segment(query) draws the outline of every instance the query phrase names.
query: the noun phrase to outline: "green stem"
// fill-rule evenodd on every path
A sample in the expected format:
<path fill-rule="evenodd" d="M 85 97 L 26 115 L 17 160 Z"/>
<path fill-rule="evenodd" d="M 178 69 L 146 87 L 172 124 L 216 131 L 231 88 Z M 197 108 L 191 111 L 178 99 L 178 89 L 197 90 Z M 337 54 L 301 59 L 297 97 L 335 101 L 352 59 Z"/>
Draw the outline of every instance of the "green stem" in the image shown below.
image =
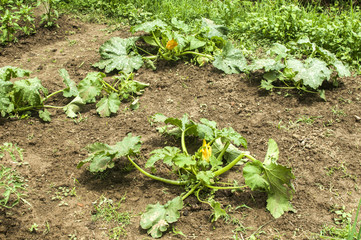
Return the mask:
<path fill-rule="evenodd" d="M 63 109 L 63 107 L 59 106 L 58 106 L 45 105 L 42 107 L 46 108 L 50 108 L 59 109 Z"/>
<path fill-rule="evenodd" d="M 223 168 L 218 170 L 219 171 L 214 172 L 214 175 L 217 176 L 218 176 L 228 171 L 229 170 L 241 160 L 245 155 L 245 153 L 241 153 L 240 155 L 229 164 Z"/>
<path fill-rule="evenodd" d="M 161 181 L 168 184 L 177 185 L 184 185 L 188 182 L 184 181 L 179 181 L 171 180 L 155 176 L 145 171 L 141 168 L 128 156 L 127 156 L 129 161 L 142 173 L 146 176 L 151 178 L 155 180 Z"/>
<path fill-rule="evenodd" d="M 222 190 L 233 189 L 242 189 L 247 187 L 249 186 L 244 185 L 246 186 L 234 187 L 227 187 L 215 186 L 204 184 L 204 186 L 205 186 L 212 189 L 217 189 L 221 190 L 222 188 Z"/>
<path fill-rule="evenodd" d="M 141 48 L 137 46 L 137 48 L 141 50 L 142 51 L 147 54 L 152 55 L 152 54 L 142 48 Z"/>
<path fill-rule="evenodd" d="M 244 154 L 244 158 L 245 157 L 253 161 L 256 161 L 257 159 L 250 155 L 246 154 Z"/>
<path fill-rule="evenodd" d="M 163 53 L 161 49 L 159 49 L 159 53 L 165 60 L 169 61 L 173 60 L 164 54 Z"/>
<path fill-rule="evenodd" d="M 217 158 L 217 161 L 221 161 L 223 156 L 228 148 L 230 144 L 230 141 L 227 141 L 224 147 L 221 152 Z"/>
<path fill-rule="evenodd" d="M 183 202 L 189 195 L 190 195 L 200 186 L 201 182 L 198 183 L 194 186 L 193 187 L 189 192 L 182 197 Z"/>
<path fill-rule="evenodd" d="M 109 88 L 115 92 L 117 92 L 118 94 L 119 91 L 109 84 L 107 82 L 103 81 L 102 81 L 104 85 L 105 85 Z"/>
<path fill-rule="evenodd" d="M 60 109 L 64 108 L 59 106 L 43 105 L 38 105 L 36 106 L 31 106 L 19 108 L 15 109 L 14 112 L 19 112 L 28 111 L 41 108 L 53 108 Z"/>
<path fill-rule="evenodd" d="M 166 49 L 159 41 L 159 39 L 155 36 L 154 31 L 152 31 L 152 35 L 157 45 L 164 51 L 166 51 Z"/>
<path fill-rule="evenodd" d="M 158 58 L 158 56 L 154 55 L 149 56 L 141 57 L 143 58 L 151 60 L 154 60 Z"/>
<path fill-rule="evenodd" d="M 52 93 L 44 98 L 43 97 L 42 102 L 45 102 L 46 101 L 51 97 L 55 95 L 64 91 L 66 89 L 61 89 L 63 90 L 59 90 L 53 93 Z"/>
<path fill-rule="evenodd" d="M 206 57 L 212 60 L 214 59 L 212 55 L 204 54 L 192 51 L 186 51 L 184 52 L 183 52 L 179 54 L 176 55 L 179 56 L 190 54 L 195 55 L 196 55 L 204 57 Z"/>
<path fill-rule="evenodd" d="M 186 131 L 182 131 L 181 140 L 181 144 L 183 152 L 188 156 L 188 154 L 185 142 L 185 132 L 189 129 L 184 130 Z"/>

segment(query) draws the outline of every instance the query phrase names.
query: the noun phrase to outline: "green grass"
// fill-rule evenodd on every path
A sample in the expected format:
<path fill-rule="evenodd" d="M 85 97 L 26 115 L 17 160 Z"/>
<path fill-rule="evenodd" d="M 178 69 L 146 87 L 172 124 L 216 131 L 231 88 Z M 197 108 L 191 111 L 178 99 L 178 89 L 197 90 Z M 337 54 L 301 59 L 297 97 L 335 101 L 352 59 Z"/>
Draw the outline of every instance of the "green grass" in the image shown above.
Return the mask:
<path fill-rule="evenodd" d="M 120 212 L 122 202 L 125 201 L 125 194 L 118 202 L 114 202 L 114 201 L 103 196 L 98 199 L 94 205 L 95 210 L 95 214 L 93 216 L 93 220 L 96 221 L 101 220 L 115 227 L 110 228 L 109 233 L 109 237 L 112 239 L 120 239 L 121 236 L 126 236 L 127 234 L 125 227 L 130 224 L 130 217 L 131 217 L 129 212 Z"/>

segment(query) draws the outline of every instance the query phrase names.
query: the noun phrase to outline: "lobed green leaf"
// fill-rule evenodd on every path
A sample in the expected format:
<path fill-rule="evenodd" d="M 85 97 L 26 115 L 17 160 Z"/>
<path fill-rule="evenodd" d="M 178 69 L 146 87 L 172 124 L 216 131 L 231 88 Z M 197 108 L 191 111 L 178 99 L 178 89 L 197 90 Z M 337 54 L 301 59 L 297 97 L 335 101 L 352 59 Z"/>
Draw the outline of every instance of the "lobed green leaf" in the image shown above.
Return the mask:
<path fill-rule="evenodd" d="M 227 74 L 240 73 L 245 70 L 247 69 L 247 62 L 243 54 L 240 50 L 236 48 L 229 42 L 227 42 L 225 46 L 222 50 L 221 54 L 216 55 L 214 58 L 213 66 L 223 71 Z"/>
<path fill-rule="evenodd" d="M 139 69 L 143 65 L 143 61 L 141 56 L 134 52 L 136 48 L 135 42 L 138 38 L 133 37 L 124 39 L 118 37 L 114 37 L 104 43 L 99 49 L 100 54 L 102 59 L 97 63 L 92 65 L 101 69 L 105 69 L 105 72 L 108 73 L 115 70 L 122 71 L 126 73 L 129 73 Z"/>
<path fill-rule="evenodd" d="M 173 164 L 173 161 L 177 154 L 181 152 L 180 148 L 167 146 L 162 149 L 157 149 L 153 151 L 149 154 L 153 155 L 148 159 L 146 164 L 145 165 L 146 168 L 153 167 L 155 163 L 159 160 L 163 160 L 164 163 L 170 166 L 174 165 Z"/>
<path fill-rule="evenodd" d="M 117 93 L 113 92 L 107 97 L 103 97 L 96 105 L 98 114 L 102 117 L 108 117 L 112 114 L 110 113 L 116 113 L 118 110 L 120 106 L 121 102 Z"/>
<path fill-rule="evenodd" d="M 145 213 L 143 213 L 141 217 L 140 224 L 142 228 L 148 230 L 147 232 L 154 238 L 160 238 L 164 232 L 168 229 L 169 224 L 175 222 L 179 219 L 180 215 L 179 210 L 183 209 L 183 203 L 182 198 L 179 196 L 168 202 L 164 206 L 158 203 L 154 205 L 148 205 Z"/>

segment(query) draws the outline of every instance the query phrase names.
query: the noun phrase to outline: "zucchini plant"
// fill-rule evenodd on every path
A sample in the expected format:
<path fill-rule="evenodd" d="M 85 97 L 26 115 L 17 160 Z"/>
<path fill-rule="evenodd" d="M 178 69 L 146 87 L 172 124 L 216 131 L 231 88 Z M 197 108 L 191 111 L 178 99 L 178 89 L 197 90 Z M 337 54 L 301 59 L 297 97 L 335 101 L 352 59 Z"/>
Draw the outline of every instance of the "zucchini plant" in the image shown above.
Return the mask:
<path fill-rule="evenodd" d="M 311 42 L 306 36 L 295 42 L 291 42 L 288 44 L 290 49 L 283 45 L 276 43 L 268 52 L 269 55 L 275 58 L 256 59 L 248 67 L 248 71 L 264 70 L 263 80 L 261 82 L 261 88 L 266 90 L 281 89 L 295 89 L 303 92 L 318 93 L 322 99 L 326 99 L 324 89 L 321 88 L 324 83 L 331 80 L 336 81 L 336 77 L 349 77 L 351 74 L 347 66 L 342 63 L 335 55 Z M 303 47 L 303 52 L 309 52 L 307 59 L 302 60 L 297 59 L 289 52 L 296 52 Z M 281 85 L 277 84 L 279 81 Z"/>
<path fill-rule="evenodd" d="M 68 117 L 75 118 L 85 104 L 97 102 L 96 106 L 98 114 L 102 117 L 106 117 L 118 111 L 121 101 L 126 100 L 132 100 L 132 107 L 136 108 L 138 103 L 136 96 L 142 94 L 148 84 L 143 83 L 133 80 L 134 74 L 124 74 L 114 77 L 112 84 L 105 81 L 105 74 L 98 72 L 91 72 L 82 80 L 77 84 L 70 79 L 68 72 L 64 69 L 58 70 L 66 87 L 57 91 L 50 93 L 42 84 L 40 79 L 36 78 L 28 78 L 32 72 L 15 67 L 7 66 L 0 69 L 0 115 L 4 117 L 8 116 L 13 117 L 25 115 L 33 111 L 38 112 L 40 118 L 46 122 L 51 121 L 51 113 L 46 109 L 53 108 L 58 108 L 63 109 Z M 49 99 L 59 93 L 63 93 L 63 97 L 72 98 L 69 104 L 62 106 L 55 106 L 47 104 Z M 21 78 L 14 81 L 9 81 L 13 78 Z M 99 97 L 103 97 L 98 102 L 97 101 Z"/>
<path fill-rule="evenodd" d="M 176 61 L 183 59 L 196 63 L 202 66 L 208 62 L 212 62 L 215 67 L 229 74 L 242 72 L 247 65 L 246 60 L 241 51 L 233 46 L 230 42 L 226 40 L 225 34 L 226 28 L 223 26 L 214 24 L 211 20 L 206 19 L 202 19 L 198 26 L 194 27 L 188 25 L 182 21 L 172 18 L 170 24 L 158 19 L 150 22 L 146 22 L 131 28 L 131 32 L 144 32 L 148 34 L 140 37 L 121 38 L 114 37 L 104 43 L 99 50 L 101 60 L 92 66 L 105 70 L 106 73 L 116 70 L 127 72 L 131 72 L 140 68 L 144 64 L 156 70 L 156 60 Z M 143 46 L 145 42 L 152 49 L 146 50 Z"/>
<path fill-rule="evenodd" d="M 169 146 L 153 150 L 145 164 L 145 168 L 156 169 L 156 162 L 161 161 L 171 167 L 176 179 L 168 179 L 151 174 L 135 162 L 134 156 L 140 153 L 141 143 L 141 137 L 130 134 L 114 145 L 96 142 L 86 147 L 90 155 L 78 164 L 78 168 L 89 162 L 89 170 L 94 173 L 101 172 L 115 166 L 115 160 L 125 156 L 136 169 L 146 176 L 165 183 L 184 187 L 185 192 L 163 205 L 159 203 L 148 205 L 140 220 L 140 226 L 148 231 L 153 238 L 160 238 L 169 226 L 180 218 L 180 211 L 183 207 L 184 200 L 193 194 L 201 203 L 208 204 L 212 210 L 212 222 L 227 216 L 226 212 L 215 198 L 214 192 L 218 190 L 242 190 L 248 188 L 252 190 L 259 190 L 267 193 L 267 208 L 273 217 L 278 218 L 286 212 L 294 210 L 291 201 L 295 190 L 292 184 L 294 177 L 290 168 L 278 164 L 279 150 L 277 144 L 273 139 L 269 140 L 267 153 L 263 162 L 255 158 L 247 150 L 247 140 L 230 127 L 218 130 L 216 122 L 205 119 L 201 119 L 199 123 L 192 121 L 185 113 L 181 119 L 168 117 L 161 114 L 157 114 L 152 117 L 152 123 L 159 123 L 165 125 L 158 128 L 161 133 L 171 135 L 179 138 L 181 147 Z M 236 166 L 243 166 L 244 185 L 240 185 L 235 181 L 222 182 L 220 176 Z M 190 153 L 187 147 L 187 136 L 192 136 L 203 139 L 203 143 L 195 153 Z"/>

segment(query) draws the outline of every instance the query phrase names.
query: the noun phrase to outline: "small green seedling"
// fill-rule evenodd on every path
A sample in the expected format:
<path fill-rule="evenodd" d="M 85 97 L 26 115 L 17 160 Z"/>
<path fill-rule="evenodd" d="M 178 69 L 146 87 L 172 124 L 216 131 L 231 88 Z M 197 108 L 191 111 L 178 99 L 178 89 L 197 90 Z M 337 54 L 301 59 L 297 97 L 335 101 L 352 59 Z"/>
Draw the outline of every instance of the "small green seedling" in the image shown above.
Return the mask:
<path fill-rule="evenodd" d="M 38 224 L 34 223 L 33 223 L 31 227 L 30 226 L 29 230 L 31 233 L 39 231 L 38 230 L 38 226 L 39 228 Z"/>

